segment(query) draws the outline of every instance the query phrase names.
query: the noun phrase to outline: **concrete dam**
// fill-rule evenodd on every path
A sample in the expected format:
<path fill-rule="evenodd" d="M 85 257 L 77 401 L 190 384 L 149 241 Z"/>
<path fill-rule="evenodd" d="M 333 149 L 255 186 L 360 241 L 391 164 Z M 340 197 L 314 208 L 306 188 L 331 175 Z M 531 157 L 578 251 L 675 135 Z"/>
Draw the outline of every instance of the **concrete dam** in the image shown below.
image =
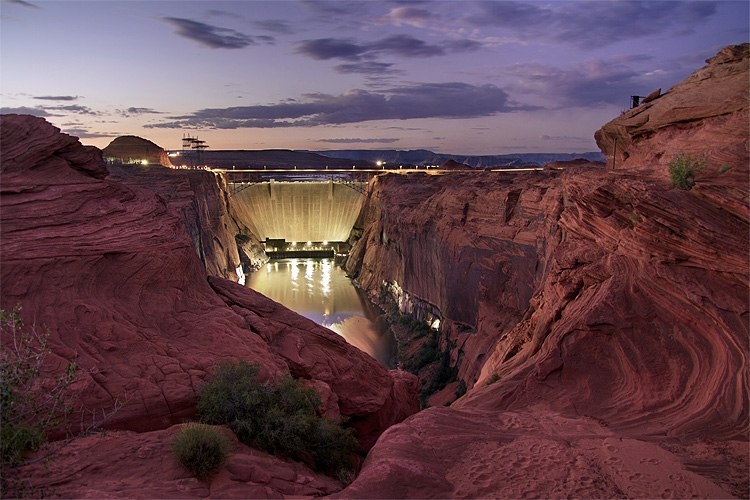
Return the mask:
<path fill-rule="evenodd" d="M 256 235 L 262 241 L 275 241 L 288 248 L 293 244 L 304 246 L 309 242 L 315 244 L 342 242 L 347 240 L 360 212 L 365 199 L 364 193 L 367 183 L 363 182 L 312 181 L 296 182 L 270 180 L 266 182 L 258 182 L 250 184 L 235 184 L 232 205 L 241 219 Z"/>

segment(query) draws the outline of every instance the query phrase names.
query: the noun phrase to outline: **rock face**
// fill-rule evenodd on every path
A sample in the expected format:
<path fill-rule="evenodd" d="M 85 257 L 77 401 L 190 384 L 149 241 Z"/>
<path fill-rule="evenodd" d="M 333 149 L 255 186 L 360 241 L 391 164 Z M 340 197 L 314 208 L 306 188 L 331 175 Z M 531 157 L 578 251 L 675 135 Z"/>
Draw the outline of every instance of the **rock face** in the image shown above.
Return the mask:
<path fill-rule="evenodd" d="M 179 217 L 209 275 L 238 281 L 238 270 L 244 262 L 250 266 L 263 264 L 267 259 L 257 238 L 236 213 L 233 206 L 229 204 L 225 181 L 221 176 L 210 171 L 174 169 L 159 166 L 109 165 L 110 179 L 130 186 L 148 190 L 157 193 Z"/>
<path fill-rule="evenodd" d="M 678 88 L 682 99 L 713 103 L 710 96 L 725 95 L 719 106 L 740 111 L 729 115 L 703 108 L 692 119 L 680 114 L 675 122 L 662 121 L 649 137 L 616 127 L 630 145 L 628 159 L 614 170 L 588 167 L 524 174 L 481 173 L 439 176 L 383 176 L 372 182 L 365 229 L 347 264 L 362 284 L 378 297 L 384 283 L 415 311 L 440 310 L 442 342 L 470 390 L 449 408 L 428 409 L 388 430 L 373 448 L 360 475 L 340 497 L 609 497 L 708 497 L 747 496 L 748 486 L 748 298 L 750 211 L 748 205 L 747 95 L 722 88 L 748 82 L 748 63 L 729 63 L 721 54 L 710 65 L 645 108 L 655 118 L 678 106 L 667 98 Z M 650 163 L 655 145 L 685 140 L 691 133 L 707 151 L 730 151 L 731 169 L 721 169 L 714 155 L 690 192 L 671 188 L 664 163 Z M 614 128 L 609 123 L 597 137 Z M 744 75 L 735 71 L 744 64 Z"/>
<path fill-rule="evenodd" d="M 416 393 L 406 374 L 390 374 L 366 355 L 326 329 L 233 282 L 208 277 L 177 214 L 159 195 L 108 177 L 99 150 L 84 147 L 43 120 L 28 116 L 2 115 L 0 143 L 2 183 L 0 202 L 0 307 L 9 310 L 20 304 L 25 323 L 47 326 L 52 350 L 43 371 L 53 376 L 74 360 L 79 367 L 74 406 L 85 410 L 83 418 L 111 410 L 117 399 L 125 403 L 106 423 L 107 428 L 141 432 L 164 429 L 194 415 L 196 389 L 218 361 L 243 359 L 260 363 L 262 376 L 273 378 L 289 372 L 319 390 L 333 412 L 356 421 L 365 449 L 385 428 L 415 410 Z M 87 480 L 75 475 L 70 482 Z M 153 470 L 151 478 L 158 478 L 159 470 Z"/>
<path fill-rule="evenodd" d="M 167 167 L 172 167 L 173 165 L 166 152 L 160 147 L 151 141 L 135 136 L 120 136 L 115 139 L 106 147 L 102 151 L 104 157 L 120 163 L 131 164 L 140 164 L 159 165 Z"/>
<path fill-rule="evenodd" d="M 234 448 L 226 462 L 210 480 L 197 480 L 172 458 L 171 441 L 182 426 L 176 425 L 166 429 L 144 433 L 122 431 L 85 437 L 59 449 L 53 443 L 54 460 L 34 462 L 21 468 L 20 475 L 28 480 L 39 496 L 55 495 L 64 498 L 278 498 L 285 496 L 310 497 L 331 494 L 341 489 L 341 484 L 337 481 L 314 472 L 302 464 L 285 461 L 250 448 L 239 442 L 230 431 L 225 432 Z M 18 486 L 25 486 L 23 478 Z"/>
<path fill-rule="evenodd" d="M 723 166 L 742 167 L 748 155 L 748 96 L 750 89 L 748 78 L 749 43 L 727 47 L 707 61 L 707 65 L 656 99 L 630 110 L 603 126 L 594 136 L 607 161 L 609 168 L 635 170 L 660 176 L 666 175 L 665 166 L 679 153 L 705 158 L 711 170 Z"/>

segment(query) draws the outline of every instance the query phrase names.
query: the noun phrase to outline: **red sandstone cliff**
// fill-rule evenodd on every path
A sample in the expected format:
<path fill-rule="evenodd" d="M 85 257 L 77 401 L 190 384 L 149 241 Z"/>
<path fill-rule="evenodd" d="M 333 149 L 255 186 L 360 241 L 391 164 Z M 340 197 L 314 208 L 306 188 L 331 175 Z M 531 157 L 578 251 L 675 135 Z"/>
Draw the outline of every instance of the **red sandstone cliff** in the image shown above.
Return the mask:
<path fill-rule="evenodd" d="M 1 115 L 0 142 L 2 184 L 0 194 L 0 307 L 9 310 L 20 304 L 26 324 L 47 325 L 52 349 L 43 372 L 53 375 L 74 360 L 79 367 L 75 406 L 85 409 L 85 414 L 111 410 L 116 398 L 126 403 L 107 423 L 108 428 L 140 432 L 132 441 L 158 443 L 168 434 L 150 436 L 146 431 L 164 429 L 193 415 L 196 389 L 218 360 L 245 359 L 259 363 L 263 374 L 271 378 L 289 372 L 318 389 L 330 412 L 349 418 L 366 450 L 383 429 L 417 410 L 414 378 L 398 372 L 389 373 L 367 355 L 347 344 L 342 338 L 254 292 L 229 281 L 207 276 L 177 213 L 163 198 L 149 191 L 108 178 L 99 150 L 81 144 L 41 119 L 28 116 Z M 86 475 L 68 474 L 70 467 L 97 469 L 99 461 L 115 462 L 120 472 L 107 480 L 113 489 L 121 488 L 123 496 L 181 496 L 181 477 L 165 478 L 159 466 L 143 472 L 152 484 L 166 481 L 165 490 L 130 490 L 131 462 L 140 457 L 126 454 L 103 457 L 97 450 L 108 449 L 107 437 L 83 441 L 76 452 L 79 462 L 39 463 L 21 472 L 37 487 L 51 486 L 49 470 L 60 472 L 53 484 L 70 496 L 86 495 Z M 267 495 L 304 493 L 305 488 L 275 488 L 273 478 L 254 481 L 252 470 L 263 470 L 264 458 L 244 467 L 241 479 L 226 477 L 237 488 L 267 483 Z M 287 464 L 286 480 L 305 482 L 312 472 L 296 470 L 297 465 Z M 153 451 L 166 462 L 172 458 Z M 111 439 L 123 439 L 118 432 Z"/>
<path fill-rule="evenodd" d="M 657 98 L 628 111 L 603 126 L 595 135 L 596 142 L 607 159 L 609 168 L 637 170 L 642 174 L 650 173 L 664 178 L 667 164 L 678 154 L 683 153 L 705 158 L 712 172 L 723 165 L 733 166 L 745 164 L 750 144 L 748 137 L 749 110 L 748 95 L 748 55 L 750 43 L 726 47 L 708 61 L 707 65 Z"/>
<path fill-rule="evenodd" d="M 619 144 L 628 144 L 629 157 L 614 170 L 575 167 L 564 171 L 527 174 L 482 173 L 444 176 L 383 176 L 372 182 L 365 230 L 347 263 L 362 285 L 377 295 L 383 282 L 394 283 L 416 307 L 437 307 L 443 316 L 442 339 L 470 390 L 449 408 L 429 408 L 387 431 L 370 453 L 359 477 L 340 497 L 608 497 L 744 497 L 748 491 L 748 353 L 749 245 L 747 104 L 748 62 L 746 46 L 725 50 L 705 68 L 666 95 L 607 124 L 596 138 L 617 131 Z M 709 164 L 690 192 L 671 188 L 666 169 L 667 155 L 698 143 Z M 645 113 L 660 124 L 646 133 L 629 125 L 632 117 Z M 708 109 L 716 101 L 723 111 Z M 709 103 L 697 108 L 686 103 Z"/>

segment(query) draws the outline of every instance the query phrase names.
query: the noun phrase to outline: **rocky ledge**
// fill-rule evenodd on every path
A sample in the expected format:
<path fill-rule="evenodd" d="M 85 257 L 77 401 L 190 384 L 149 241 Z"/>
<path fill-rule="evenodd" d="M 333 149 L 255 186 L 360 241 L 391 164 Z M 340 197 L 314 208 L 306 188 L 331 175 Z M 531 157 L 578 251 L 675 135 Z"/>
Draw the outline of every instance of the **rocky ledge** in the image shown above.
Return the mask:
<path fill-rule="evenodd" d="M 372 449 L 358 479 L 339 495 L 344 498 L 375 497 L 659 497 L 746 497 L 748 490 L 748 354 L 750 289 L 748 183 L 750 163 L 747 134 L 748 45 L 725 49 L 701 71 L 659 98 L 621 116 L 596 134 L 605 144 L 627 145 L 628 159 L 603 167 L 577 167 L 521 175 L 490 172 L 444 176 L 383 175 L 371 183 L 364 230 L 348 261 L 349 269 L 376 300 L 384 294 L 396 295 L 403 310 L 440 317 L 440 342 L 469 391 L 447 408 L 430 408 L 389 429 Z M 667 169 L 668 157 L 699 143 L 705 164 L 691 191 L 672 187 Z M 639 127 L 630 127 L 632 119 L 646 115 Z"/>
<path fill-rule="evenodd" d="M 73 429 L 122 405 L 104 424 L 107 429 L 133 431 L 132 440 L 161 441 L 167 434 L 148 436 L 147 431 L 161 431 L 194 416 L 196 390 L 219 361 L 242 359 L 259 363 L 263 377 L 276 378 L 288 372 L 320 392 L 329 415 L 347 418 L 358 433 L 363 451 L 367 449 L 384 429 L 417 410 L 414 378 L 407 374 L 389 371 L 330 331 L 241 286 L 218 277 L 209 279 L 177 210 L 153 192 L 109 178 L 99 149 L 84 146 L 41 119 L 28 116 L 2 115 L 0 142 L 2 183 L 0 199 L 0 307 L 6 311 L 20 305 L 25 324 L 48 328 L 51 351 L 42 372 L 53 377 L 73 361 L 80 369 L 69 404 L 82 410 L 69 419 Z M 93 450 L 106 449 L 109 439 L 123 439 L 121 434 L 88 438 L 80 445 L 78 468 L 98 469 L 97 460 L 113 463 L 127 471 L 139 457 L 125 453 L 103 459 Z M 22 472 L 35 488 L 60 487 L 74 496 L 83 495 L 85 481 L 80 474 L 54 479 L 32 467 Z M 156 490 L 144 496 L 181 496 L 179 480 L 164 490 Z M 153 485 L 163 479 L 161 467 L 143 471 Z M 297 494 L 307 490 L 272 490 L 272 494 Z M 289 470 L 297 470 L 298 464 L 286 463 Z M 263 459 L 255 458 L 259 468 L 265 467 Z"/>

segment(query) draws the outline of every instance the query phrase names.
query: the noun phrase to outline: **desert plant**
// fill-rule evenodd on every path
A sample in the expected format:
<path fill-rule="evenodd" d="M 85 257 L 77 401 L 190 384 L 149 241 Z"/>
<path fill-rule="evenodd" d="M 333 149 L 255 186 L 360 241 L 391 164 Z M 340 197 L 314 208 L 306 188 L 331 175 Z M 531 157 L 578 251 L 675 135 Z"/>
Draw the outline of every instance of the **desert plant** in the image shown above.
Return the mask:
<path fill-rule="evenodd" d="M 231 444 L 220 428 L 198 423 L 190 423 L 174 436 L 172 443 L 172 450 L 177 461 L 195 476 L 199 478 L 204 478 L 209 476 L 221 466 L 228 456 L 231 450 Z"/>
<path fill-rule="evenodd" d="M 70 412 L 70 408 L 64 403 L 64 396 L 67 389 L 76 379 L 77 366 L 73 363 L 68 364 L 65 373 L 54 378 L 41 376 L 40 370 L 50 350 L 48 346 L 48 332 L 43 328 L 33 326 L 25 326 L 20 316 L 20 307 L 9 312 L 0 309 L 0 336 L 3 346 L 0 353 L 0 464 L 4 468 L 19 464 L 27 452 L 35 450 L 44 442 L 46 433 L 60 423 L 63 416 Z"/>
<path fill-rule="evenodd" d="M 668 167 L 673 187 L 686 190 L 691 188 L 695 183 L 694 178 L 695 174 L 701 171 L 705 166 L 705 162 L 703 159 L 681 153 L 676 156 L 669 162 Z"/>
<path fill-rule="evenodd" d="M 321 405 L 320 398 L 314 390 L 303 386 L 290 376 L 285 376 L 277 383 L 264 382 L 259 379 L 259 366 L 241 360 L 237 363 L 221 363 L 213 377 L 200 389 L 198 397 L 198 412 L 203 422 L 228 425 L 243 443 L 255 446 L 270 453 L 306 462 L 325 473 L 336 474 L 351 468 L 349 457 L 357 445 L 357 441 L 348 429 L 317 415 L 316 411 Z"/>

